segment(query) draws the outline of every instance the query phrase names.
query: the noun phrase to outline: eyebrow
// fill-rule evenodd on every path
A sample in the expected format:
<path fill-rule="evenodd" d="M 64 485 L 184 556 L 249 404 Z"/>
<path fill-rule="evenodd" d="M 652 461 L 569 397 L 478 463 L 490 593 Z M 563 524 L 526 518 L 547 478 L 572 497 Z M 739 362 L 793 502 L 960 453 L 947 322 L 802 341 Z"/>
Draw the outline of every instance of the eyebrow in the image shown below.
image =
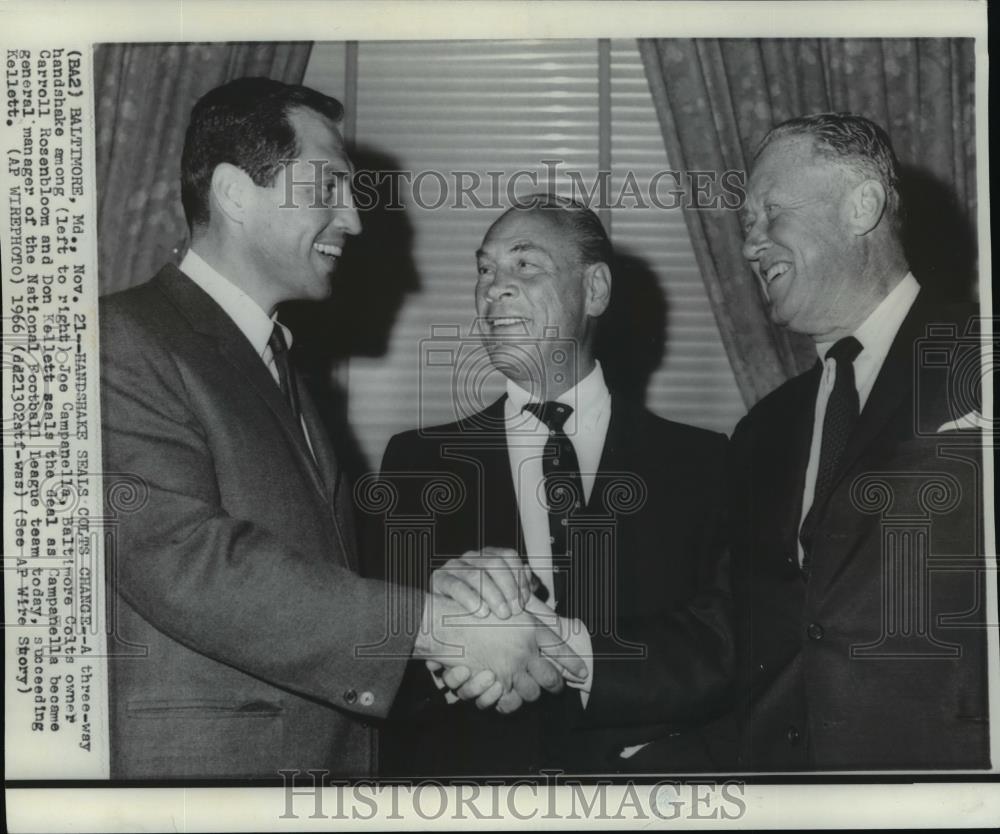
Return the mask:
<path fill-rule="evenodd" d="M 519 241 L 511 245 L 507 251 L 512 253 L 531 252 L 537 252 L 548 257 L 549 253 L 546 249 L 530 241 Z M 483 248 L 478 248 L 475 254 L 476 258 L 491 257 Z"/>
<path fill-rule="evenodd" d="M 509 251 L 514 252 L 536 251 L 547 255 L 547 251 L 542 247 L 529 241 L 523 241 L 514 244 Z"/>

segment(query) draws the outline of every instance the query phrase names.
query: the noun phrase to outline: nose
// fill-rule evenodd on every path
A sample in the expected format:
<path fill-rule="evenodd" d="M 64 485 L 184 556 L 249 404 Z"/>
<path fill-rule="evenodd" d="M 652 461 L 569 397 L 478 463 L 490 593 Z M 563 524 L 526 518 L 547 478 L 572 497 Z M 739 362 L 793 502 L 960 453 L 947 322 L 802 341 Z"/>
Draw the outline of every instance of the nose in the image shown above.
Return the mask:
<path fill-rule="evenodd" d="M 334 226 L 345 235 L 357 236 L 362 230 L 362 226 L 359 214 L 355 206 L 352 203 L 348 205 L 337 209 L 333 222 Z"/>
<path fill-rule="evenodd" d="M 757 220 L 750 227 L 746 234 L 742 249 L 743 257 L 750 262 L 754 262 L 758 260 L 762 251 L 768 246 L 768 238 L 766 232 L 765 224 L 763 220 Z"/>
<path fill-rule="evenodd" d="M 484 293 L 487 300 L 492 303 L 503 299 L 516 297 L 518 293 L 517 286 L 507 275 L 504 271 L 498 270 L 486 285 Z"/>
<path fill-rule="evenodd" d="M 334 213 L 333 224 L 336 229 L 346 235 L 356 236 L 363 230 L 351 187 L 346 186 L 341 193 L 341 202 L 331 207 Z"/>

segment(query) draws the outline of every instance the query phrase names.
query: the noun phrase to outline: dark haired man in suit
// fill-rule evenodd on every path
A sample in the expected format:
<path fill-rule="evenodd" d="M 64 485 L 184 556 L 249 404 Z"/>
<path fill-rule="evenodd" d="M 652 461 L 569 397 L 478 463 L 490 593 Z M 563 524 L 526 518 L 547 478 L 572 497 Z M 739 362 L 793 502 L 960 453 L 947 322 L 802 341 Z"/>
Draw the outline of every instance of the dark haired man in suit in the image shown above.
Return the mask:
<path fill-rule="evenodd" d="M 970 326 L 971 306 L 949 307 L 930 300 L 910 272 L 900 239 L 901 215 L 897 161 L 884 130 L 861 116 L 828 113 L 794 119 L 772 129 L 758 149 L 747 191 L 744 253 L 764 291 L 773 321 L 815 340 L 819 361 L 814 369 L 784 384 L 758 403 L 738 425 L 733 437 L 732 519 L 740 730 L 737 768 L 753 770 L 988 767 L 989 762 L 978 395 L 979 338 Z"/>
<path fill-rule="evenodd" d="M 342 109 L 337 101 L 306 88 L 261 78 L 235 80 L 202 96 L 193 109 L 182 158 L 182 197 L 193 241 L 179 268 L 167 265 L 152 281 L 103 299 L 101 310 L 103 439 L 109 510 L 118 520 L 109 574 L 116 590 L 111 686 L 111 762 L 113 778 L 278 778 L 279 769 L 322 770 L 337 776 L 365 776 L 373 770 L 372 721 L 388 713 L 410 655 L 491 672 L 502 690 L 536 698 L 540 687 L 559 691 L 563 679 L 539 651 L 545 640 L 558 641 L 528 613 L 506 621 L 479 618 L 471 629 L 455 602 L 358 576 L 351 499 L 328 436 L 288 357 L 290 335 L 276 319 L 275 307 L 286 300 L 325 299 L 343 246 L 361 228 L 350 190 L 351 165 L 336 125 Z M 126 512 L 114 505 L 114 483 L 122 479 L 136 488 L 141 499 Z M 579 660 L 564 656 L 560 662 L 581 669 Z"/>
<path fill-rule="evenodd" d="M 535 592 L 527 607 L 557 623 L 571 646 L 589 661 L 589 675 L 556 698 L 544 697 L 511 716 L 476 710 L 469 704 L 445 705 L 422 664 L 411 664 L 407 685 L 442 703 L 435 721 L 424 715 L 392 724 L 383 735 L 383 773 L 393 774 L 490 775 L 536 773 L 544 766 L 585 773 L 706 768 L 697 734 L 682 733 L 706 718 L 728 689 L 731 645 L 728 616 L 722 502 L 725 437 L 664 420 L 610 392 L 594 352 L 596 326 L 611 297 L 613 260 L 611 245 L 598 217 L 585 207 L 550 194 L 533 195 L 503 214 L 488 230 L 476 255 L 478 276 L 475 299 L 482 342 L 491 365 L 507 377 L 507 394 L 485 409 L 455 423 L 407 432 L 391 439 L 382 463 L 382 482 L 394 486 L 399 501 L 385 527 L 387 538 L 407 530 L 406 517 L 431 530 L 431 552 L 456 553 L 492 545 L 518 550 L 533 575 Z M 374 554 L 402 554 L 377 568 L 395 576 L 428 575 L 433 561 L 379 541 Z M 426 483 L 443 476 L 460 484 L 461 505 L 438 511 L 426 501 Z M 478 560 L 466 558 L 445 568 L 476 591 Z M 453 668 L 443 679 L 469 699 L 482 691 L 475 680 L 465 682 Z M 665 739 L 652 759 L 639 750 L 655 739 Z"/>

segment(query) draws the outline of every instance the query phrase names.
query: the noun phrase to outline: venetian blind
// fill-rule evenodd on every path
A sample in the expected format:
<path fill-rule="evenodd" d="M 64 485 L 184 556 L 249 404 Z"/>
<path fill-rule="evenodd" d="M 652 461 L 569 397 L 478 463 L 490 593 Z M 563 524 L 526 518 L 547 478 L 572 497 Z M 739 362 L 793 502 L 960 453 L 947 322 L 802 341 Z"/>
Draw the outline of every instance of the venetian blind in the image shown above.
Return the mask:
<path fill-rule="evenodd" d="M 598 172 L 598 41 L 539 40 L 535 41 L 363 42 L 358 45 L 356 123 L 358 156 L 406 172 L 398 177 L 408 233 L 406 244 L 416 280 L 402 300 L 383 355 L 351 358 L 346 374 L 350 420 L 370 466 L 378 467 L 387 440 L 399 430 L 453 420 L 490 403 L 503 389 L 503 379 L 490 367 L 474 333 L 474 253 L 486 229 L 508 202 L 508 190 L 521 194 L 550 186 L 569 196 L 577 182 L 592 190 Z M 670 418 L 728 432 L 744 410 L 697 269 L 680 209 L 641 207 L 625 195 L 615 204 L 630 172 L 641 188 L 668 163 L 634 40 L 612 41 L 611 90 L 612 181 L 611 238 L 643 283 L 654 285 L 665 315 L 645 318 L 665 331 L 665 350 L 648 381 L 646 403 L 654 412 Z M 305 83 L 344 99 L 344 44 L 316 44 Z"/>

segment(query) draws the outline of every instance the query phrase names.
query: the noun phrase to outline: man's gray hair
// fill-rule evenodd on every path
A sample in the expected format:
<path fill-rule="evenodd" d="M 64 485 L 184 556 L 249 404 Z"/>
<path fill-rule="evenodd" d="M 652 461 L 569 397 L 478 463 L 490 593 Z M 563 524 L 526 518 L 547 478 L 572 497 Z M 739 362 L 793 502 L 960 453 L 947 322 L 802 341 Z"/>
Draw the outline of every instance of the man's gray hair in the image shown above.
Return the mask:
<path fill-rule="evenodd" d="M 499 219 L 515 212 L 538 212 L 554 218 L 572 231 L 580 262 L 584 266 L 600 262 L 611 266 L 613 262 L 613 249 L 605 229 L 597 215 L 585 205 L 580 202 L 549 192 L 537 192 L 519 198 Z"/>
<path fill-rule="evenodd" d="M 902 220 L 902 209 L 899 184 L 899 164 L 888 136 L 884 129 L 867 118 L 851 113 L 818 113 L 791 119 L 772 128 L 759 144 L 753 158 L 755 162 L 770 144 L 779 139 L 801 136 L 813 138 L 816 153 L 841 164 L 857 173 L 860 177 L 879 180 L 885 190 L 887 199 L 886 208 L 894 230 L 898 231 Z"/>

